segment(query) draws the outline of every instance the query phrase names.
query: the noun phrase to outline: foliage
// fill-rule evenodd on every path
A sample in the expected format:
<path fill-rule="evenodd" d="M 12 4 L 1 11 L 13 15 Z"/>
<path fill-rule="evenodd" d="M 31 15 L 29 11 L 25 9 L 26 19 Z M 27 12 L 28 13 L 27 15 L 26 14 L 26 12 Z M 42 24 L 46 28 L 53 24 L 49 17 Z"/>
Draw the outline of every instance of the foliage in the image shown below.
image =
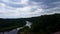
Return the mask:
<path fill-rule="evenodd" d="M 32 23 L 31 28 L 25 27 L 22 29 L 18 31 L 23 32 L 32 32 L 34 34 L 50 34 L 55 32 L 60 31 L 60 14 L 53 14 L 51 15 L 44 15 L 36 17 L 29 18 L 25 18 L 21 19 L 23 18 L 19 19 L 21 18 L 17 19 L 0 19 L 0 31 L 4 31 L 14 29 L 15 28 L 24 26 L 26 23 L 25 21 L 30 21 Z"/>
<path fill-rule="evenodd" d="M 31 29 L 28 30 L 27 28 L 20 30 L 20 33 L 21 31 L 26 32 L 26 30 L 29 32 L 32 32 L 34 34 L 50 34 L 54 32 L 60 31 L 60 14 L 53 14 L 51 15 L 44 15 L 36 17 L 34 17 L 26 19 L 28 21 L 32 22 Z M 31 31 L 29 31 L 29 30 L 30 30 Z"/>
<path fill-rule="evenodd" d="M 20 27 L 24 26 L 26 24 L 25 20 L 19 19 L 0 19 L 0 31 L 5 31 L 14 29 Z"/>
<path fill-rule="evenodd" d="M 60 31 L 60 14 L 54 14 L 52 15 L 45 15 L 38 17 L 32 18 L 31 23 L 32 21 L 31 30 L 32 28 L 32 32 L 43 32 L 45 34 L 49 34 L 55 32 Z"/>

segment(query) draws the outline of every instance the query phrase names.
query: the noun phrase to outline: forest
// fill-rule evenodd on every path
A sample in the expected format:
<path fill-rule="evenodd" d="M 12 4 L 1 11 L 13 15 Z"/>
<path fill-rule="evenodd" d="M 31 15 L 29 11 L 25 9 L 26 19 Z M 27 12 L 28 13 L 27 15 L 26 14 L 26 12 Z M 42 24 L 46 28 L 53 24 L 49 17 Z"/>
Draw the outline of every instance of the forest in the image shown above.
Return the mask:
<path fill-rule="evenodd" d="M 0 32 L 9 31 L 16 28 L 24 26 L 26 23 L 24 20 L 20 19 L 0 19 Z"/>
<path fill-rule="evenodd" d="M 22 31 L 24 34 L 31 34 L 29 33 L 34 34 L 49 34 L 60 31 L 60 14 L 52 14 L 50 15 L 43 15 L 36 17 L 28 18 L 24 18 L 12 19 L 4 19 L 0 18 L 0 32 L 9 31 L 16 28 L 21 27 L 23 27 L 26 23 L 26 21 L 28 21 L 32 23 L 31 26 L 31 28 L 30 28 L 26 26 L 22 29 L 19 30 L 18 34 L 21 34 Z"/>
<path fill-rule="evenodd" d="M 44 15 L 36 17 L 33 17 L 26 20 L 30 21 L 32 23 L 31 26 L 31 28 L 27 27 L 27 26 L 22 29 L 19 30 L 18 34 L 22 34 L 22 32 L 25 34 L 51 34 L 57 32 L 59 32 L 60 30 L 60 14 L 53 14 L 49 15 Z"/>

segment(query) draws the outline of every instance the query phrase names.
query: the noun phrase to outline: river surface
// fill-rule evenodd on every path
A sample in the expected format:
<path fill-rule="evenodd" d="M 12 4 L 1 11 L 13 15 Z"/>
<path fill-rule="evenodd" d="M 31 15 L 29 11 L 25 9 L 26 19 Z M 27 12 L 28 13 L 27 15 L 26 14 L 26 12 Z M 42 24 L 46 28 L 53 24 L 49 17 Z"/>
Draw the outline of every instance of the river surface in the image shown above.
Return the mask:
<path fill-rule="evenodd" d="M 4 32 L 4 34 L 17 34 L 18 30 L 16 29 L 14 29 L 8 32 Z M 0 34 L 3 34 L 3 32 L 0 32 Z"/>
<path fill-rule="evenodd" d="M 19 27 L 21 28 L 17 28 L 12 30 L 8 32 L 4 32 L 4 34 L 17 34 L 18 31 L 24 27 Z M 26 21 L 26 25 L 24 25 L 29 27 L 32 28 L 30 27 L 31 23 L 32 22 Z M 0 32 L 0 34 L 3 34 L 3 32 Z"/>
<path fill-rule="evenodd" d="M 4 32 L 4 34 L 17 34 L 17 32 L 21 29 L 25 27 L 19 27 L 21 28 L 17 28 L 12 30 L 8 32 Z M 31 22 L 27 21 L 26 20 L 26 25 L 24 26 L 27 26 L 31 28 Z M 60 30 L 59 32 L 51 33 L 54 34 L 60 34 Z M 0 34 L 3 34 L 3 32 L 0 32 Z"/>

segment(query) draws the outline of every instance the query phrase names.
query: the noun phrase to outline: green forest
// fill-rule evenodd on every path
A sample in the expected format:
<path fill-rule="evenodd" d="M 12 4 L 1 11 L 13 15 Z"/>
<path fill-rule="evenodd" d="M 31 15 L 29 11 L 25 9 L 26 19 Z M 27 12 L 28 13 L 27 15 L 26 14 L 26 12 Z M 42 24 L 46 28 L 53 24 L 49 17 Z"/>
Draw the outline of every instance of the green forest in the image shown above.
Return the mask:
<path fill-rule="evenodd" d="M 24 26 L 26 23 L 24 20 L 20 19 L 0 19 L 0 31 L 3 32 L 5 31 L 9 31 L 16 28 Z"/>
<path fill-rule="evenodd" d="M 28 21 L 32 23 L 31 26 L 31 28 L 30 28 L 26 26 L 22 29 L 21 28 L 17 34 L 21 34 L 22 31 L 24 34 L 32 33 L 30 34 L 49 34 L 60 31 L 60 14 L 52 14 L 50 15 L 43 15 L 36 17 L 28 18 L 24 18 L 12 19 L 4 19 L 0 18 L 0 32 L 9 31 L 16 28 L 21 27 L 23 27 L 26 23 L 26 21 Z"/>
<path fill-rule="evenodd" d="M 50 15 L 44 15 L 36 17 L 33 17 L 26 20 L 30 21 L 32 23 L 31 28 L 27 27 L 27 26 L 22 29 L 19 30 L 18 34 L 23 34 L 21 33 L 26 34 L 51 34 L 55 32 L 59 32 L 60 30 L 60 14 L 52 14 Z"/>

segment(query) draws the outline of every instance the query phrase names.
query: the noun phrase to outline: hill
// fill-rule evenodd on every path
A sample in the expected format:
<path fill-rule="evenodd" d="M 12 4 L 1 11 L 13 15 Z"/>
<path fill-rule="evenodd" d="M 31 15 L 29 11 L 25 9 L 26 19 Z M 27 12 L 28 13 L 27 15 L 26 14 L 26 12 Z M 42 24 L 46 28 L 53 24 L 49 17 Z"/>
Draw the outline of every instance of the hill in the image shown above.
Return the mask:
<path fill-rule="evenodd" d="M 32 23 L 31 28 L 30 27 L 28 31 L 28 26 L 26 29 L 26 27 L 22 29 L 19 31 L 20 33 L 21 34 L 21 32 L 28 34 L 27 33 L 31 34 L 29 33 L 34 34 L 49 34 L 60 31 L 60 14 L 54 14 L 50 15 L 44 15 L 36 17 L 34 17 L 26 19 L 27 20 L 31 22 Z"/>

